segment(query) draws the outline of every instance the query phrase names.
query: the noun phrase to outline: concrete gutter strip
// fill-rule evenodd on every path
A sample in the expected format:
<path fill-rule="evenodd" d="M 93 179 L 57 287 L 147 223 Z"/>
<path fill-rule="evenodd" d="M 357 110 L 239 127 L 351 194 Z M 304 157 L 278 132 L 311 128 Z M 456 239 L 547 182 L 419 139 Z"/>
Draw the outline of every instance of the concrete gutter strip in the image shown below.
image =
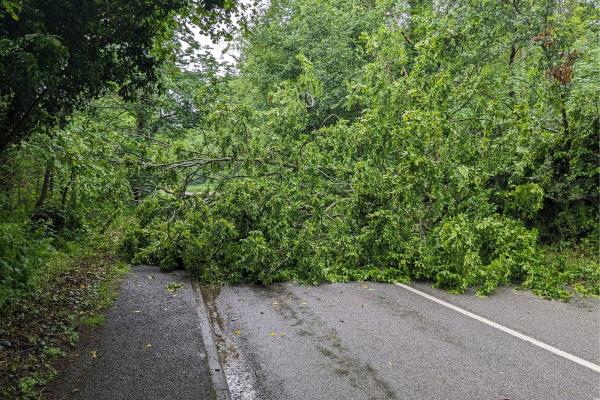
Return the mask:
<path fill-rule="evenodd" d="M 215 400 L 231 400 L 231 396 L 223 368 L 220 361 L 218 350 L 215 342 L 215 338 L 206 306 L 204 302 L 200 288 L 198 284 L 194 282 L 192 284 L 197 300 L 197 312 L 202 336 L 204 343 L 207 356 L 208 365 L 215 393 Z"/>

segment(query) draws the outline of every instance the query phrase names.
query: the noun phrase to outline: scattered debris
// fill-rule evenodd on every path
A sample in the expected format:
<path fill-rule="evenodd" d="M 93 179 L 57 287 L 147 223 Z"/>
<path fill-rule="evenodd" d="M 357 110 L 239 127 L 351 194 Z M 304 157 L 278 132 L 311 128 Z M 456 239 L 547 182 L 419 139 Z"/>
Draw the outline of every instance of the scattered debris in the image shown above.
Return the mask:
<path fill-rule="evenodd" d="M 166 286 L 166 290 L 169 292 L 173 293 L 180 289 L 184 287 L 184 284 L 179 282 L 171 282 Z"/>

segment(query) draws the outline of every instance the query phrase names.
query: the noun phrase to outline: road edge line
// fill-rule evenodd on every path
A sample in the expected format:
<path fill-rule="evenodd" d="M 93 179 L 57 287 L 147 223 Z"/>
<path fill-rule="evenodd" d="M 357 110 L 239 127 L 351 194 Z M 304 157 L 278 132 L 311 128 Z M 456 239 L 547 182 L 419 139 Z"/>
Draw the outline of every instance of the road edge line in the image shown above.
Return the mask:
<path fill-rule="evenodd" d="M 199 325 L 207 356 L 208 365 L 214 390 L 216 394 L 216 400 L 231 400 L 230 390 L 226 379 L 223 367 L 220 360 L 218 349 L 215 343 L 215 335 L 211 324 L 211 320 L 201 292 L 200 287 L 197 282 L 191 282 L 197 303 L 197 312 L 199 320 Z"/>
<path fill-rule="evenodd" d="M 538 340 L 495 322 L 440 299 L 427 293 L 421 291 L 403 283 L 395 282 L 396 285 L 441 305 L 481 322 L 529 343 L 583 366 L 600 374 L 600 365 L 591 362 L 561 350 Z"/>

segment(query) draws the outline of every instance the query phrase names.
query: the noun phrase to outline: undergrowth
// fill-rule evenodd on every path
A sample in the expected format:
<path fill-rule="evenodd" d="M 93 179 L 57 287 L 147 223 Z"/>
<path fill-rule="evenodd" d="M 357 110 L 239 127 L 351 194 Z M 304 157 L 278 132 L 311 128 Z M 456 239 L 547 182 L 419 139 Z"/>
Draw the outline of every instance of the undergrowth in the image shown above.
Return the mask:
<path fill-rule="evenodd" d="M 80 326 L 96 326 L 104 322 L 103 312 L 115 298 L 120 278 L 128 271 L 128 267 L 114 254 L 115 243 L 120 240 L 120 231 L 123 221 L 118 221 L 105 232 L 78 243 L 72 243 L 61 251 L 54 251 L 40 267 L 29 274 L 28 289 L 1 305 L 0 328 L 0 398 L 39 399 L 44 387 L 56 376 L 55 363 L 70 352 L 79 339 Z"/>

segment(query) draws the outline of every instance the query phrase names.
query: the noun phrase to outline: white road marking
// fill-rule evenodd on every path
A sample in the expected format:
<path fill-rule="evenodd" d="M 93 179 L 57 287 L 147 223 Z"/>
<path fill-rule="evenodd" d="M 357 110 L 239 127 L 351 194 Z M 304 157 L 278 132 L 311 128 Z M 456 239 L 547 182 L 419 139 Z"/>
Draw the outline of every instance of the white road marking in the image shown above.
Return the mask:
<path fill-rule="evenodd" d="M 588 361 L 566 352 L 540 341 L 521 333 L 497 323 L 480 316 L 455 305 L 449 303 L 412 287 L 401 283 L 396 283 L 396 285 L 453 310 L 481 322 L 486 324 L 520 339 L 574 362 L 590 369 L 596 372 L 600 373 L 600 365 Z"/>

